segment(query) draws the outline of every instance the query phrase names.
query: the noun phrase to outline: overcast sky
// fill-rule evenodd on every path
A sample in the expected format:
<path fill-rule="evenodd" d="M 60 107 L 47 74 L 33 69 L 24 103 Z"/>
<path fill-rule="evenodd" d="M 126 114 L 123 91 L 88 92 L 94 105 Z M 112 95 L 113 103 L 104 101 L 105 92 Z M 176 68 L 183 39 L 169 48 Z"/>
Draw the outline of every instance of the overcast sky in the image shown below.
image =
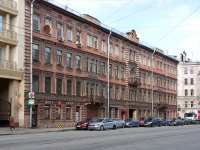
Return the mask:
<path fill-rule="evenodd" d="M 126 32 L 134 29 L 136 32 L 139 39 L 155 47 L 162 49 L 166 54 L 171 55 L 176 55 L 179 57 L 181 52 L 185 50 L 189 58 L 200 61 L 200 0 L 52 0 L 58 4 L 66 5 L 70 8 L 80 13 L 84 14 L 88 14 L 96 18 L 103 23 L 112 27 L 122 32 Z"/>

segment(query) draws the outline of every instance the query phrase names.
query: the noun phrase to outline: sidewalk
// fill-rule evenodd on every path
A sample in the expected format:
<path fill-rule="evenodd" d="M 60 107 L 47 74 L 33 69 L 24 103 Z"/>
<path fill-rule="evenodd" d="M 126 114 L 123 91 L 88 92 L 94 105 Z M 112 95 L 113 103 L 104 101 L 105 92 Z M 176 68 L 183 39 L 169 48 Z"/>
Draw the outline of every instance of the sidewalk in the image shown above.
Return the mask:
<path fill-rule="evenodd" d="M 70 131 L 75 130 L 75 127 L 68 127 L 60 129 L 56 128 L 18 128 L 12 129 L 12 130 L 11 132 L 9 127 L 3 127 L 1 128 L 0 126 L 0 136 L 7 135 L 12 135 L 23 134 L 27 134 L 40 133 L 55 132 L 59 132 Z"/>

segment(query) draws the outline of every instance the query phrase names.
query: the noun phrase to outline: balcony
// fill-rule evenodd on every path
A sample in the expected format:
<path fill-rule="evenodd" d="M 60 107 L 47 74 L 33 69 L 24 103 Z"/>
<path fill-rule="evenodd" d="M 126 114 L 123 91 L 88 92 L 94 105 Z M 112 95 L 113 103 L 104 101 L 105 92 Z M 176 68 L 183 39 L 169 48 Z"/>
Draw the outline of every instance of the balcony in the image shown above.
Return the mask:
<path fill-rule="evenodd" d="M 164 102 L 158 102 L 157 105 L 157 107 L 162 108 L 167 108 L 168 106 L 168 104 Z"/>
<path fill-rule="evenodd" d="M 0 42 L 3 42 L 8 44 L 17 45 L 18 41 L 17 40 L 17 33 L 16 32 L 5 29 L 1 29 L 0 32 Z"/>
<path fill-rule="evenodd" d="M 136 77 L 130 77 L 132 78 L 128 78 L 128 83 L 132 85 L 138 85 L 136 86 L 141 85 L 141 79 Z"/>
<path fill-rule="evenodd" d="M 21 80 L 22 78 L 22 76 L 24 72 L 19 70 L 17 70 L 17 63 L 12 61 L 2 60 L 0 60 L 0 77 L 3 78 L 12 79 Z"/>
<path fill-rule="evenodd" d="M 84 101 L 85 102 L 94 104 L 95 103 L 104 103 L 105 102 L 105 98 L 101 96 L 96 96 L 92 95 L 90 96 L 85 96 Z"/>
<path fill-rule="evenodd" d="M 13 0 L 0 0 L 0 11 L 4 11 L 3 12 L 11 14 L 16 16 L 18 14 L 17 7 L 17 2 L 16 2 Z"/>

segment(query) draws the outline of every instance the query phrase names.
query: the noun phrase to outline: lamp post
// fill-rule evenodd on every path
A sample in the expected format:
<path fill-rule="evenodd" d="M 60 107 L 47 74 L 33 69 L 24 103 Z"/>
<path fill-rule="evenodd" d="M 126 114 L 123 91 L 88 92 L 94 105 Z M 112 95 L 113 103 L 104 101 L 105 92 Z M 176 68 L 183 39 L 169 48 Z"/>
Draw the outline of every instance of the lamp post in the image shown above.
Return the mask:
<path fill-rule="evenodd" d="M 155 48 L 154 47 L 154 52 L 152 54 L 152 117 L 154 117 L 154 98 L 153 100 L 154 96 L 153 93 L 154 79 L 153 75 L 154 61 L 153 56 L 155 52 Z"/>

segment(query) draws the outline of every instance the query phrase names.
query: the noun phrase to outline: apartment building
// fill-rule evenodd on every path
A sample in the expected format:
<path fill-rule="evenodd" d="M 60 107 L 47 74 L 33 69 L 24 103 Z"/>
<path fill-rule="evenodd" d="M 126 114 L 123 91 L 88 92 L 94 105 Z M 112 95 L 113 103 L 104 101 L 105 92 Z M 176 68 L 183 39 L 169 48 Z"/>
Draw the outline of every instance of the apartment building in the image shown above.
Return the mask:
<path fill-rule="evenodd" d="M 52 2 L 35 0 L 34 5 L 33 20 L 33 91 L 36 92 L 36 104 L 33 109 L 34 126 L 55 126 L 59 124 L 68 125 L 74 125 L 75 122 L 87 117 L 107 117 L 109 111 L 109 117 L 118 117 L 124 119 L 131 117 L 138 118 L 144 116 L 151 116 L 151 106 L 152 80 L 151 69 L 155 66 L 153 70 L 154 74 L 154 103 L 156 115 L 163 116 L 174 116 L 176 112 L 176 90 L 174 86 L 176 83 L 176 66 L 178 61 L 168 56 L 164 55 L 162 51 L 157 49 L 154 56 L 154 64 L 151 60 L 154 49 L 141 44 L 135 31 L 133 30 L 125 34 L 110 28 L 91 16 L 85 14 L 81 14 L 67 7 L 58 6 Z M 30 27 L 30 3 L 26 1 L 25 10 L 25 26 Z M 25 68 L 25 91 L 29 91 L 29 73 L 30 69 L 27 65 Z M 30 46 L 29 40 L 25 40 L 25 61 L 28 63 L 30 56 L 28 51 Z M 29 106 L 25 106 L 24 114 L 25 120 L 25 126 L 28 126 L 29 120 Z M 29 28 L 27 28 L 24 34 L 29 35 Z M 164 89 L 164 79 L 167 83 Z M 108 112 L 108 99 L 110 103 Z M 157 68 L 157 60 L 159 64 Z"/>
<path fill-rule="evenodd" d="M 0 126 L 7 126 L 9 123 L 9 118 L 11 114 L 14 118 L 15 126 L 24 126 L 24 86 L 23 75 L 24 71 L 23 66 L 24 42 L 24 36 L 23 38 L 24 32 L 23 28 L 24 26 L 24 21 L 20 21 L 24 19 L 24 5 L 19 5 L 20 0 L 1 0 L 0 3 L 0 86 Z"/>
<path fill-rule="evenodd" d="M 178 66 L 178 112 L 180 117 L 184 118 L 184 114 L 190 112 L 195 112 L 197 113 L 200 108 L 200 62 L 195 61 L 197 62 L 191 60 L 187 58 L 187 55 L 185 51 L 181 54 Z"/>

